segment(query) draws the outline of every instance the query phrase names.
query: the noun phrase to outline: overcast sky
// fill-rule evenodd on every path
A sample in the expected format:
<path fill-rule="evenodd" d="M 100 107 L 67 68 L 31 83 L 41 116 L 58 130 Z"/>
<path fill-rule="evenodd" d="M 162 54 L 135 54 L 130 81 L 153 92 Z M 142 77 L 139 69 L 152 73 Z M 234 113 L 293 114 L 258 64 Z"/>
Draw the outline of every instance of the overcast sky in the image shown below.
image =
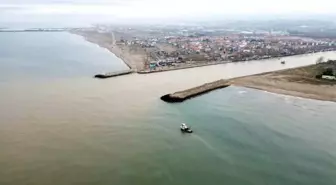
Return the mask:
<path fill-rule="evenodd" d="M 22 18 L 48 16 L 62 16 L 72 14 L 77 16 L 88 15 L 103 16 L 115 19 L 151 19 L 189 17 L 237 15 L 258 15 L 274 14 L 278 15 L 295 14 L 334 14 L 336 7 L 336 0 L 0 0 L 0 19 L 6 19 L 10 17 Z"/>

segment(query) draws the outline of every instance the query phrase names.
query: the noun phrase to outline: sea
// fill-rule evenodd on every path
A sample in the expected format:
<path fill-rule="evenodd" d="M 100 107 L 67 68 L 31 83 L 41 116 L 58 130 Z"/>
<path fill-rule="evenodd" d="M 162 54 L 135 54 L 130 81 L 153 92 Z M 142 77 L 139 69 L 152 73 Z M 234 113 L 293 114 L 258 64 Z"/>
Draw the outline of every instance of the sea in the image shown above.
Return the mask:
<path fill-rule="evenodd" d="M 169 104 L 159 100 L 162 95 L 192 87 L 211 81 L 312 64 L 321 56 L 327 59 L 336 59 L 336 52 L 329 52 L 283 58 L 287 62 L 283 66 L 278 59 L 233 63 L 144 75 L 134 74 L 101 80 L 92 77 L 98 73 L 124 70 L 128 67 L 113 54 L 97 45 L 85 41 L 82 37 L 68 33 L 0 33 L 0 185 L 177 185 L 336 185 L 336 104 L 332 102 L 312 100 L 276 94 L 235 86 L 211 92 L 180 103 Z M 195 133 L 185 134 L 180 132 L 179 127 L 181 123 L 186 123 L 192 127 Z"/>

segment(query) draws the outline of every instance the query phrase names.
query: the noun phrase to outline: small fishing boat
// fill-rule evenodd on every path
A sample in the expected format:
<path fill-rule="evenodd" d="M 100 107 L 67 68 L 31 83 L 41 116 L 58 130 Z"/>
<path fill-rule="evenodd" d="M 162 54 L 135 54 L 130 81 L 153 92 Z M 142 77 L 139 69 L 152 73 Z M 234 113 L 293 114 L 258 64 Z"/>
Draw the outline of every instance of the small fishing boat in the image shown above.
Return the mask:
<path fill-rule="evenodd" d="M 285 61 L 281 61 L 281 64 L 285 64 Z"/>
<path fill-rule="evenodd" d="M 191 127 L 189 127 L 184 123 L 182 123 L 180 127 L 181 131 L 187 133 L 192 133 L 193 131 L 192 132 Z"/>

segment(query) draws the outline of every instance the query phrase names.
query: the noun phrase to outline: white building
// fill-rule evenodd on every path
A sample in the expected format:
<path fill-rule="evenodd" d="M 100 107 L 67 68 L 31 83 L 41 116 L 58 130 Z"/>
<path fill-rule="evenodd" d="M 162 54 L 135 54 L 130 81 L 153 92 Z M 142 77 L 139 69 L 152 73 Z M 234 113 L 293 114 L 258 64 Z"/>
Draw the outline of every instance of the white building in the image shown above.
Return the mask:
<path fill-rule="evenodd" d="M 335 76 L 323 75 L 322 74 L 322 79 L 332 80 L 336 80 L 336 77 Z"/>

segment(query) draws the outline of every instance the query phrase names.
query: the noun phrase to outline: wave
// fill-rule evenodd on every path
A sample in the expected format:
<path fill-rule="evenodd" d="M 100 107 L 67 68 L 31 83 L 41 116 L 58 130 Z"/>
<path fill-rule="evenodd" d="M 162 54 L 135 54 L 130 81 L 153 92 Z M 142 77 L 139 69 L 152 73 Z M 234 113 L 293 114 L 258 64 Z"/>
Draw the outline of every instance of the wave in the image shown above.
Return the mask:
<path fill-rule="evenodd" d="M 244 94 L 248 92 L 246 91 L 240 91 L 237 93 L 242 94 Z"/>

